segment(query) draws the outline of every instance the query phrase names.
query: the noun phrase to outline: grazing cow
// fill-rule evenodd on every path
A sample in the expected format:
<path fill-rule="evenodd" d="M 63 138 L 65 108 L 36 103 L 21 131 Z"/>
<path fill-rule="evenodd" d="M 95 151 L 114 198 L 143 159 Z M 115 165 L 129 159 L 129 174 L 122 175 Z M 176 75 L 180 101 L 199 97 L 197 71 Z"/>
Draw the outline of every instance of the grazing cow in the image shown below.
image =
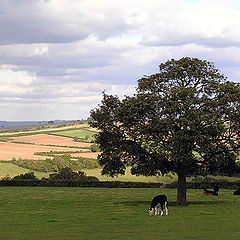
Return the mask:
<path fill-rule="evenodd" d="M 235 191 L 234 190 L 233 195 L 240 195 L 240 189 Z"/>
<path fill-rule="evenodd" d="M 163 213 L 163 209 L 165 206 L 166 215 L 168 215 L 168 205 L 167 196 L 165 195 L 159 195 L 155 196 L 152 200 L 151 207 L 149 209 L 149 215 L 152 216 L 155 212 L 155 215 L 159 215 L 159 208 L 161 205 L 161 216 L 162 216 L 164 212 Z"/>
<path fill-rule="evenodd" d="M 218 186 L 214 186 L 213 189 L 213 191 L 205 189 L 204 190 L 203 192 L 205 196 L 206 195 L 218 196 L 219 187 Z"/>

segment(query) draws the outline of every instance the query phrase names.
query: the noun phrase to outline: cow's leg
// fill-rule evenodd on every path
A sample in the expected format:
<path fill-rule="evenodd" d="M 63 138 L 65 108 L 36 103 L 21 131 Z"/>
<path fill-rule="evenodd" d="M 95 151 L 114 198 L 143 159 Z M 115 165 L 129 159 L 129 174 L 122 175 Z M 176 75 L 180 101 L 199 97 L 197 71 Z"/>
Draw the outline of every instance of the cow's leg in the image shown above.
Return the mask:
<path fill-rule="evenodd" d="M 159 215 L 159 204 L 157 204 L 155 208 L 155 215 Z"/>
<path fill-rule="evenodd" d="M 168 215 L 168 202 L 165 202 L 165 206 L 166 216 Z"/>
<path fill-rule="evenodd" d="M 161 203 L 161 216 L 162 216 L 164 212 L 163 211 L 163 203 Z"/>

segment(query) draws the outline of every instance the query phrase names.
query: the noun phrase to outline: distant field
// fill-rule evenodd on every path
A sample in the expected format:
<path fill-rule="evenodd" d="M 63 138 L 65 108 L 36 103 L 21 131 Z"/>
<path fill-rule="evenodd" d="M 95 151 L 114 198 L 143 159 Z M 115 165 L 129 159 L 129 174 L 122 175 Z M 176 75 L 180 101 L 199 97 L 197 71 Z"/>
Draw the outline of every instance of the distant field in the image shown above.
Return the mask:
<path fill-rule="evenodd" d="M 68 129 L 74 129 L 85 128 L 89 128 L 89 125 L 85 124 L 77 124 L 79 125 L 75 125 L 54 127 L 51 125 L 46 125 L 42 126 L 45 128 L 37 129 L 31 129 L 31 127 L 27 127 L 27 130 L 21 129 L 23 130 L 18 130 L 14 128 L 11 128 L 12 130 L 9 129 L 9 132 L 0 132 L 0 136 L 8 136 L 17 135 L 30 134 L 30 135 L 34 134 L 43 133 L 47 133 L 56 131 L 60 131 Z"/>
<path fill-rule="evenodd" d="M 131 175 L 130 169 L 128 168 L 125 175 L 121 175 L 117 177 L 111 178 L 112 177 L 102 176 L 101 174 L 101 170 L 100 168 L 96 168 L 94 169 L 84 169 L 84 171 L 87 175 L 91 176 L 95 176 L 99 178 L 102 181 L 121 181 L 140 182 L 148 182 L 163 183 L 165 184 L 170 183 L 177 180 L 177 176 L 175 175 L 171 175 L 171 177 L 162 177 L 164 176 L 156 177 L 148 177 Z"/>
<path fill-rule="evenodd" d="M 29 143 L 32 143 L 38 145 L 49 145 L 67 147 L 65 146 L 72 147 L 79 147 L 77 148 L 86 147 L 90 147 L 91 145 L 91 143 L 76 142 L 71 138 L 67 137 L 56 136 L 47 134 L 37 134 L 35 135 L 31 135 L 15 137 L 10 137 L 13 141 Z"/>
<path fill-rule="evenodd" d="M 44 146 L 36 145 L 24 144 L 5 142 L 0 142 L 0 160 L 12 160 L 13 157 L 17 159 L 19 158 L 24 159 L 32 159 L 37 160 L 42 159 L 46 159 L 46 156 L 42 156 L 34 155 L 35 152 L 40 152 L 59 151 L 73 151 L 73 148 L 61 147 Z"/>
<path fill-rule="evenodd" d="M 176 195 L 176 189 L 131 189 L 79 188 L 5 187 L 1 187 L 0 190 L 0 225 L 1 239 L 12 240 L 18 239 L 31 240 L 35 239 L 40 240 L 57 240 L 61 239 L 74 240 L 78 239 L 83 240 L 111 240 L 115 239 L 122 240 L 154 240 L 158 239 L 163 240 L 225 240 L 240 239 L 239 217 L 240 207 L 240 200 L 239 196 L 233 196 L 232 191 L 226 190 L 220 190 L 219 197 L 211 196 L 204 196 L 201 190 L 189 190 L 188 195 L 189 207 L 175 207 Z M 150 205 L 152 197 L 158 194 L 167 194 L 169 202 L 169 216 L 148 216 L 148 208 Z"/>
<path fill-rule="evenodd" d="M 74 138 L 78 138 L 83 141 L 85 142 L 89 142 L 89 143 L 94 140 L 94 139 L 93 135 L 97 133 L 96 132 L 87 130 L 88 129 L 75 129 L 77 130 L 61 131 L 52 133 L 52 134 L 57 135 L 68 137 Z"/>
<path fill-rule="evenodd" d="M 24 168 L 23 168 L 11 163 L 4 163 L 0 162 L 0 180 L 3 177 L 9 176 L 12 177 L 29 172 L 31 170 Z M 43 177 L 49 177 L 49 173 L 45 173 L 33 171 L 35 176 L 37 176 L 40 180 Z"/>

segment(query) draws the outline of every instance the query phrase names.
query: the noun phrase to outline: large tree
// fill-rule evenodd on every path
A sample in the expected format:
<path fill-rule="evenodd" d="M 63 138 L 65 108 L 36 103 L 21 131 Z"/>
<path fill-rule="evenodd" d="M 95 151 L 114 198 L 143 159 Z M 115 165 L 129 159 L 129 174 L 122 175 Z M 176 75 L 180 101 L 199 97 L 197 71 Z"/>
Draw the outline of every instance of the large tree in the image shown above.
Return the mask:
<path fill-rule="evenodd" d="M 187 205 L 186 188 L 186 178 L 195 175 L 200 175 L 209 173 L 226 172 L 231 173 L 235 166 L 236 156 L 239 146 L 240 104 L 240 85 L 229 81 L 216 69 L 213 63 L 195 58 L 186 57 L 179 60 L 170 60 L 159 65 L 159 72 L 149 76 L 145 76 L 139 80 L 136 94 L 132 97 L 126 96 L 121 101 L 118 97 L 103 93 L 103 99 L 97 108 L 91 111 L 92 125 L 100 130 L 96 140 L 100 147 L 102 152 L 99 156 L 100 163 L 103 167 L 102 174 L 113 176 L 124 174 L 127 166 L 131 167 L 132 174 L 150 176 L 174 173 L 178 175 L 178 186 L 177 205 L 182 206 Z"/>

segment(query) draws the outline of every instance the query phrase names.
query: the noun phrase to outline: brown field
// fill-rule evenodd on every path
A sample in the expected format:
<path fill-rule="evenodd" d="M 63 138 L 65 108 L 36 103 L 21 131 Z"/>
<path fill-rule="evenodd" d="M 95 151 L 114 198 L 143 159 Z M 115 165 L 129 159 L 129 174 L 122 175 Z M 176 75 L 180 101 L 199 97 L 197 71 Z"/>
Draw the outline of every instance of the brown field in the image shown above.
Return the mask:
<path fill-rule="evenodd" d="M 21 143 L 8 142 L 0 142 L 0 159 L 5 161 L 12 160 L 13 157 L 17 159 L 19 158 L 23 159 L 44 160 L 50 157 L 34 155 L 35 152 L 39 152 L 60 151 L 64 152 L 71 151 L 77 151 L 81 150 L 81 148 L 86 147 L 90 147 L 91 143 L 74 142 L 73 139 L 67 137 L 57 136 L 45 134 L 39 134 L 35 135 L 30 135 L 18 137 L 10 137 L 11 141 L 20 142 Z M 92 158 L 96 159 L 99 153 L 87 152 L 70 154 L 75 157 L 81 157 Z M 89 151 L 86 149 L 82 149 L 84 151 Z M 46 146 L 48 145 L 55 145 L 53 146 Z M 71 147 L 78 147 L 76 148 L 69 148 Z M 30 144 L 24 144 L 25 143 L 32 143 Z"/>
<path fill-rule="evenodd" d="M 77 157 L 81 157 L 90 158 L 97 159 L 97 157 L 99 154 L 99 152 L 92 152 L 86 153 L 88 152 L 84 153 L 79 153 L 71 154 L 71 156 Z"/>
<path fill-rule="evenodd" d="M 14 141 L 20 142 L 31 143 L 38 145 L 50 145 L 61 146 L 65 146 L 80 147 L 78 148 L 85 147 L 90 147 L 92 143 L 88 143 L 76 142 L 71 138 L 59 136 L 50 135 L 46 134 L 37 134 L 35 135 L 31 135 L 16 137 L 12 137 L 10 138 Z"/>
<path fill-rule="evenodd" d="M 40 152 L 59 151 L 74 151 L 74 149 L 73 148 L 61 147 L 56 147 L 44 146 L 36 145 L 20 144 L 8 142 L 0 142 L 0 160 L 11 160 L 14 156 L 17 160 L 18 158 L 25 159 L 31 159 L 36 160 L 45 159 L 48 157 L 44 156 L 39 156 L 33 154 L 36 152 Z"/>

